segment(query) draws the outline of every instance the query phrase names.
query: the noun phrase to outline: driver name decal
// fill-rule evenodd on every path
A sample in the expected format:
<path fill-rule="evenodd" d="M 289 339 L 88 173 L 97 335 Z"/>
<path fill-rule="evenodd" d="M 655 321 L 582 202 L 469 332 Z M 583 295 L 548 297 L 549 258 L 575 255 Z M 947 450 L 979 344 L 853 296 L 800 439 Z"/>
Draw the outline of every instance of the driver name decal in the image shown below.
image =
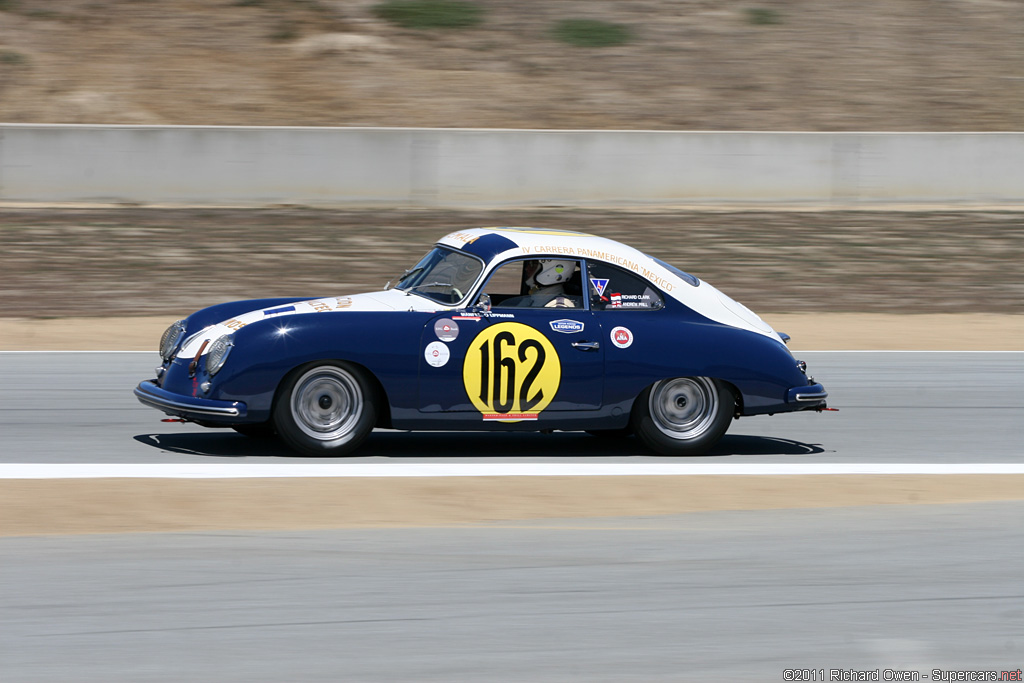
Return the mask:
<path fill-rule="evenodd" d="M 538 415 L 549 405 L 560 385 L 561 367 L 557 353 L 549 340 L 537 330 L 522 323 L 504 322 L 492 325 L 477 335 L 469 345 L 463 369 L 463 381 L 467 395 L 485 420 L 512 422 L 537 419 Z"/>

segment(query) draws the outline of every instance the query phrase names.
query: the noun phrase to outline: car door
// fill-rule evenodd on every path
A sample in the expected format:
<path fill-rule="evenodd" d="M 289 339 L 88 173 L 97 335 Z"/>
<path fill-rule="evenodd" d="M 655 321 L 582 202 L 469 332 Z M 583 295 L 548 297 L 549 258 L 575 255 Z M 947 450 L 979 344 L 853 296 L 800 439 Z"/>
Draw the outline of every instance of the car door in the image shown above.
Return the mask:
<path fill-rule="evenodd" d="M 431 320 L 423 330 L 421 370 L 419 376 L 419 408 L 421 412 L 462 412 L 479 415 L 478 420 L 507 422 L 539 419 L 539 415 L 565 411 L 596 410 L 601 407 L 604 384 L 604 342 L 600 324 L 592 312 L 587 309 L 583 296 L 569 296 L 556 307 L 533 307 L 515 304 L 520 285 L 510 291 L 503 279 L 513 282 L 523 270 L 522 261 L 504 265 L 484 286 L 483 291 L 492 296 L 492 309 L 478 313 L 440 314 Z"/>
<path fill-rule="evenodd" d="M 654 285 L 638 275 L 607 263 L 587 261 L 589 308 L 600 321 L 604 335 L 601 343 L 607 343 L 605 375 L 606 382 L 605 403 L 611 405 L 632 398 L 646 385 L 663 376 L 664 369 L 673 358 L 672 351 L 671 318 L 667 315 L 664 296 Z"/>

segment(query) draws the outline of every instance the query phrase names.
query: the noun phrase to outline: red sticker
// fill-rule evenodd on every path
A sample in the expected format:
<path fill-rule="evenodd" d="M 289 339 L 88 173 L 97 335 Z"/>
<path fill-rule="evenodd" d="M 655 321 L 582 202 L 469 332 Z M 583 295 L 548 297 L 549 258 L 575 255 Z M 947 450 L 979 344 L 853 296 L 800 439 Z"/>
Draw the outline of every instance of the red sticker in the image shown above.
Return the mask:
<path fill-rule="evenodd" d="M 631 331 L 624 327 L 616 327 L 611 330 L 611 340 L 614 345 L 619 348 L 627 348 L 633 343 L 633 335 Z"/>

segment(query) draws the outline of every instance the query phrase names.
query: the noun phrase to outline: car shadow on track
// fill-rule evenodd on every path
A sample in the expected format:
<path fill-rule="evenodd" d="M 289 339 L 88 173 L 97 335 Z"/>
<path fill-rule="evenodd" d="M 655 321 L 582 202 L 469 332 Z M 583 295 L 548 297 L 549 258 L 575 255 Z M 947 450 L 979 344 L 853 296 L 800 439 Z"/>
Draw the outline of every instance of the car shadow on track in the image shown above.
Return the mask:
<path fill-rule="evenodd" d="M 438 459 L 477 459 L 487 461 L 500 458 L 586 459 L 593 458 L 650 457 L 662 460 L 650 452 L 635 438 L 599 438 L 580 432 L 533 433 L 423 432 L 375 431 L 354 456 L 341 458 L 307 458 L 296 454 L 277 438 L 252 438 L 225 429 L 204 432 L 149 434 L 134 436 L 136 441 L 164 452 L 216 458 L 270 458 L 307 459 L 313 461 L 339 460 L 352 461 L 365 458 Z M 744 435 L 727 435 L 709 452 L 699 458 L 794 455 L 813 455 L 826 452 L 820 445 L 779 438 Z"/>

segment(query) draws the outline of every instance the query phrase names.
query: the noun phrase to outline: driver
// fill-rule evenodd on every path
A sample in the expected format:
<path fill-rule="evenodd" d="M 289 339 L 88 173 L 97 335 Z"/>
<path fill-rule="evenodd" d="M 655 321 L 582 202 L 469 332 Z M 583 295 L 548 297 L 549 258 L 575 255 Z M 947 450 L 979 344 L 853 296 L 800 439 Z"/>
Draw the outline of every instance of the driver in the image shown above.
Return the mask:
<path fill-rule="evenodd" d="M 572 276 L 575 270 L 576 262 L 567 260 L 541 259 L 539 260 L 527 260 L 524 265 L 523 279 L 524 287 L 528 295 L 516 305 L 535 307 L 576 307 L 565 291 L 564 285 Z"/>

